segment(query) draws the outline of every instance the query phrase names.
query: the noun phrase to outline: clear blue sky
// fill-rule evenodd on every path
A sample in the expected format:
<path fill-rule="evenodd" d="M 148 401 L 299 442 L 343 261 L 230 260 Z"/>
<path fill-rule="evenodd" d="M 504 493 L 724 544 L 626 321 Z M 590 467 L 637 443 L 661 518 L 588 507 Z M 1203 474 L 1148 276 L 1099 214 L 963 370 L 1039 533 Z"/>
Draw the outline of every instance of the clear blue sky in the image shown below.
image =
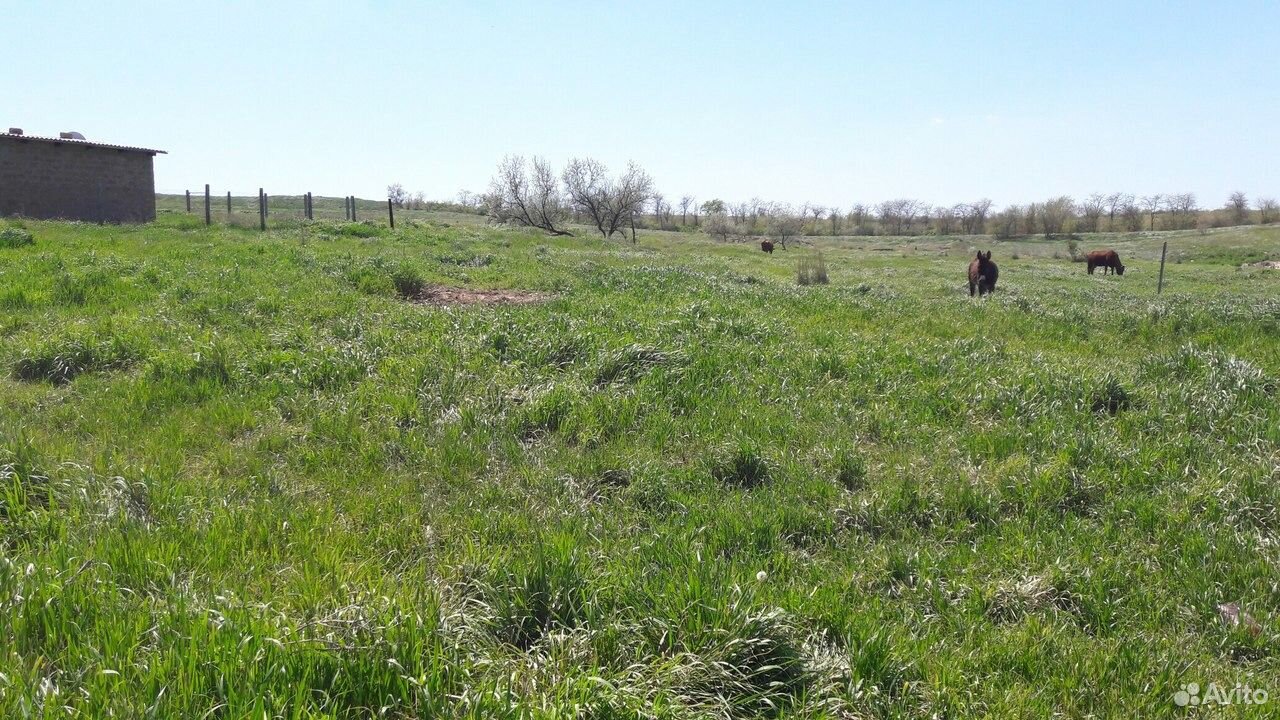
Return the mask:
<path fill-rule="evenodd" d="M 906 195 L 939 204 L 991 197 L 998 205 L 1094 191 L 1196 192 L 1203 206 L 1219 206 L 1231 190 L 1280 197 L 1280 1 L 1200 2 L 643 2 L 68 3 L 0 1 L 4 41 L 0 125 L 24 127 L 31 135 L 78 129 L 91 139 L 166 149 L 156 162 L 157 188 L 173 192 L 210 182 L 217 191 L 383 196 L 390 181 L 439 199 L 482 188 L 505 153 L 540 154 L 558 163 L 574 155 L 591 155 L 616 168 L 633 159 L 649 170 L 665 195 L 817 202 L 844 207 Z"/>

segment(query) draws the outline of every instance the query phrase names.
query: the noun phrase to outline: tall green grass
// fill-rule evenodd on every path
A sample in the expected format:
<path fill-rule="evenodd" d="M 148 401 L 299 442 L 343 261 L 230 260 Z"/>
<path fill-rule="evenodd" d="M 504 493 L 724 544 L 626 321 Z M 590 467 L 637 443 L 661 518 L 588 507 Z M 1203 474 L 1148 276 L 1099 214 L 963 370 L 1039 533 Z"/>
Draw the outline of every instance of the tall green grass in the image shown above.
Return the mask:
<path fill-rule="evenodd" d="M 1275 229 L 1169 236 L 1185 262 L 1167 266 L 1165 294 L 1154 294 L 1160 236 L 1082 236 L 1080 250 L 1116 245 L 1129 268 L 1124 277 L 1092 276 L 1039 241 L 992 243 L 1002 285 L 990 300 L 970 301 L 964 281 L 973 238 L 819 242 L 826 284 L 796 287 L 796 267 L 781 256 L 669 234 L 642 235 L 637 246 L 423 222 L 367 231 L 322 222 L 273 229 L 213 228 L 169 217 L 140 228 L 27 222 L 38 243 L 5 249 L 0 299 L 0 717 L 1183 717 L 1172 696 L 1187 682 L 1280 690 L 1275 550 L 1280 524 L 1280 273 L 1237 267 L 1280 240 Z M 540 304 L 437 307 L 417 300 L 431 284 L 533 290 L 549 298 Z M 1218 605 L 1236 602 L 1255 624 L 1224 622 Z"/>

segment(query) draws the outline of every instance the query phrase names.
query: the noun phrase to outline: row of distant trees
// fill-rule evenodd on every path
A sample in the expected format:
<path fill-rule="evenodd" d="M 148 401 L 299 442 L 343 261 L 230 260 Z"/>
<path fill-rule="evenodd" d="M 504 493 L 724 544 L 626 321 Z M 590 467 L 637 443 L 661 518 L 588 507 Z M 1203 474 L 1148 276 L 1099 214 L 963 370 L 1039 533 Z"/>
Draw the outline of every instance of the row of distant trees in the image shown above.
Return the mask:
<path fill-rule="evenodd" d="M 798 206 L 755 198 L 737 203 L 716 198 L 699 202 L 692 194 L 669 200 L 642 168 L 631 162 L 623 173 L 613 174 L 604 164 L 589 158 L 575 158 L 557 172 L 545 159 L 508 156 L 501 161 L 486 193 L 461 192 L 456 203 L 436 203 L 454 209 L 485 214 L 494 222 L 532 227 L 557 235 L 573 234 L 572 227 L 585 225 L 605 238 L 629 234 L 634 240 L 636 228 L 704 232 L 724 242 L 768 235 L 783 245 L 799 235 L 991 235 L 1002 237 L 1066 234 L 1076 232 L 1132 232 L 1144 230 L 1176 230 L 1280 222 L 1280 203 L 1269 197 L 1250 198 L 1243 192 L 1233 192 L 1219 209 L 1201 209 L 1194 193 L 1165 193 L 1141 196 L 1121 192 L 1092 194 L 1080 200 L 1064 195 L 1038 202 L 997 208 L 990 199 L 936 206 L 905 197 L 869 204 L 854 203 L 846 209 L 807 203 Z M 387 188 L 392 202 L 405 207 L 425 207 L 421 193 L 409 197 L 398 184 Z"/>
<path fill-rule="evenodd" d="M 946 206 L 933 206 L 911 199 L 893 199 L 874 205 L 855 204 L 847 210 L 808 204 L 799 207 L 756 200 L 732 205 L 716 199 L 700 205 L 706 217 L 703 230 L 716 237 L 819 235 L 972 235 L 987 234 L 1003 237 L 1042 235 L 1051 236 L 1076 232 L 1132 232 L 1144 230 L 1177 230 L 1279 222 L 1280 206 L 1274 198 L 1258 198 L 1251 203 L 1244 192 L 1234 192 L 1221 209 L 1200 209 L 1194 193 L 1157 194 L 1139 197 L 1127 193 L 1095 194 L 1079 201 L 1065 195 L 1023 205 L 1013 205 L 997 210 L 989 199 Z M 662 217 L 656 211 L 652 216 L 656 224 Z"/>

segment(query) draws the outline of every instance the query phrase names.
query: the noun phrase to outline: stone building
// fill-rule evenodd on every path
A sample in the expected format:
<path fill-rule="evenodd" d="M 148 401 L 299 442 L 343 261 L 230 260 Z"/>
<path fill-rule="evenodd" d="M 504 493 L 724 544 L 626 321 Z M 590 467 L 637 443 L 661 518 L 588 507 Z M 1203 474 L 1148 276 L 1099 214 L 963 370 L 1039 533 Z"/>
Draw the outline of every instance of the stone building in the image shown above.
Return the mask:
<path fill-rule="evenodd" d="M 100 222 L 149 222 L 156 217 L 153 159 L 159 150 L 113 145 L 87 141 L 78 133 L 62 133 L 60 138 L 28 136 L 15 127 L 0 134 L 0 216 L 19 216 L 41 219 L 64 219 Z"/>

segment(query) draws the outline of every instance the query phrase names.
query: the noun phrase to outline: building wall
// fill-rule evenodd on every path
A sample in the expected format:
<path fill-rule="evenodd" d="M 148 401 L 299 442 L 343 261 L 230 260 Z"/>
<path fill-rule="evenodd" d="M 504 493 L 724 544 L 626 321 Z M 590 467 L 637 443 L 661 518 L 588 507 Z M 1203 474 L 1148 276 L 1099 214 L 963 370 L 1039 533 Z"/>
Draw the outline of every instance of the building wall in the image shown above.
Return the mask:
<path fill-rule="evenodd" d="M 148 153 L 82 146 L 73 143 L 55 144 L 47 142 L 0 137 L 0 216 L 13 215 L 44 219 L 69 219 L 102 222 L 150 222 L 156 217 L 154 183 L 153 156 Z"/>

